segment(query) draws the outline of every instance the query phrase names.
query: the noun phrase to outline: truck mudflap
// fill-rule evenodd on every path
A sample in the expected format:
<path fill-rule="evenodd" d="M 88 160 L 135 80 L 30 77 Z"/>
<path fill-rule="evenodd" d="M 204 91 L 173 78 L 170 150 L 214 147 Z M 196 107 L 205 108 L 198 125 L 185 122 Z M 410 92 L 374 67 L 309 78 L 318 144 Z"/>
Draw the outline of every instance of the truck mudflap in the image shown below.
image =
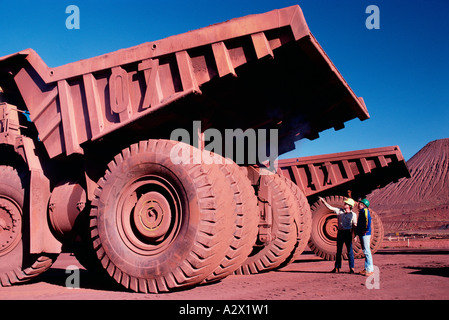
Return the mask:
<path fill-rule="evenodd" d="M 18 89 L 50 157 L 55 157 L 62 154 L 84 153 L 88 141 L 95 141 L 123 128 L 122 135 L 133 136 L 147 134 L 149 130 L 161 132 L 160 128 L 169 131 L 183 126 L 195 119 L 207 120 L 208 126 L 222 130 L 226 128 L 279 128 L 280 153 L 294 149 L 294 141 L 304 138 L 315 139 L 320 132 L 329 128 L 342 129 L 346 121 L 356 118 L 363 120 L 370 118 L 362 98 L 357 97 L 311 33 L 298 5 L 236 19 L 171 37 L 50 69 L 33 49 L 29 49 L 0 58 L 0 74 L 8 74 L 0 82 L 0 86 L 13 91 Z M 161 118 L 161 110 L 167 111 Z M 15 85 L 7 84 L 13 80 Z"/>
<path fill-rule="evenodd" d="M 29 185 L 28 189 L 25 193 L 27 200 L 29 216 L 29 224 L 30 228 L 27 232 L 27 240 L 29 237 L 29 249 L 31 254 L 38 254 L 43 252 L 50 253 L 61 253 L 61 244 L 53 235 L 48 226 L 47 219 L 47 212 L 48 202 L 50 195 L 50 181 L 44 174 L 40 158 L 36 153 L 36 148 L 34 142 L 31 138 L 22 135 L 20 130 L 27 127 L 20 124 L 19 117 L 19 111 L 16 107 L 5 102 L 0 102 L 0 146 L 11 146 L 11 151 L 16 153 L 21 156 L 27 167 L 22 169 L 29 171 Z M 3 153 L 1 157 L 6 157 Z"/>
<path fill-rule="evenodd" d="M 39 253 L 43 252 L 50 253 L 61 253 L 62 249 L 62 243 L 58 241 L 49 228 L 47 212 L 50 195 L 50 181 L 44 174 L 41 166 L 39 160 L 34 153 L 34 143 L 30 138 L 22 137 L 22 144 L 26 158 L 30 171 L 30 189 L 29 193 L 30 201 L 30 253 Z"/>
<path fill-rule="evenodd" d="M 26 162 L 28 166 L 30 174 L 29 197 L 29 242 L 29 250 L 31 254 L 38 254 L 43 252 L 48 253 L 60 253 L 62 249 L 62 243 L 55 238 L 49 227 L 47 212 L 50 195 L 50 181 L 44 174 L 39 159 L 35 153 L 35 148 L 33 140 L 27 137 L 22 136 L 17 138 L 16 148 L 16 152 L 22 156 Z"/>

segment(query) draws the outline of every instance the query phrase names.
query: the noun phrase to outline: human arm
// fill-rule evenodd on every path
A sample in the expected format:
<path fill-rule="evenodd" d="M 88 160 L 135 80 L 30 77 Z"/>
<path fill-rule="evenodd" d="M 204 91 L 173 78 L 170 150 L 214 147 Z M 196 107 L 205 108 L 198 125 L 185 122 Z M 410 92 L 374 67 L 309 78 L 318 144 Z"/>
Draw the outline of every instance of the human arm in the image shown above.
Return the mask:
<path fill-rule="evenodd" d="M 319 199 L 328 209 L 337 213 L 341 210 L 340 209 L 332 206 L 327 203 L 324 198 L 320 197 L 319 198 Z"/>
<path fill-rule="evenodd" d="M 352 216 L 351 223 L 352 229 L 351 227 L 352 233 L 352 237 L 354 238 L 358 235 L 357 222 L 357 214 L 352 211 L 351 210 Z"/>
<path fill-rule="evenodd" d="M 357 216 L 353 211 L 352 213 L 352 218 L 351 223 L 353 228 L 355 229 L 357 226 Z"/>

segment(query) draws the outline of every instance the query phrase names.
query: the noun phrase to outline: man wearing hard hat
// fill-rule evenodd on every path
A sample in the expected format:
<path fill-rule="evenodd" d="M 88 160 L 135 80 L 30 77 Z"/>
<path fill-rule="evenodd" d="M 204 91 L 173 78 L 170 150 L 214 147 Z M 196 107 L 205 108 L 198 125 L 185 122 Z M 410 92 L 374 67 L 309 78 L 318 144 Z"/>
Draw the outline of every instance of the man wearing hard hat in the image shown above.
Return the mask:
<path fill-rule="evenodd" d="M 358 205 L 359 213 L 356 232 L 360 239 L 361 244 L 363 252 L 365 256 L 365 269 L 360 272 L 360 274 L 368 276 L 372 275 L 374 272 L 372 256 L 370 248 L 371 232 L 371 216 L 368 208 L 370 204 L 367 199 L 360 200 Z"/>
<path fill-rule="evenodd" d="M 345 244 L 348 252 L 348 258 L 350 273 L 355 273 L 354 268 L 354 257 L 352 243 L 353 235 L 352 230 L 356 227 L 357 223 L 357 215 L 352 210 L 355 204 L 354 200 L 350 198 L 346 198 L 344 201 L 344 208 L 337 208 L 330 205 L 322 198 L 320 196 L 319 198 L 328 209 L 335 212 L 337 216 L 338 222 L 337 245 L 337 249 L 335 265 L 334 269 L 330 272 L 336 273 L 340 272 L 341 267 L 341 263 L 343 244 Z"/>

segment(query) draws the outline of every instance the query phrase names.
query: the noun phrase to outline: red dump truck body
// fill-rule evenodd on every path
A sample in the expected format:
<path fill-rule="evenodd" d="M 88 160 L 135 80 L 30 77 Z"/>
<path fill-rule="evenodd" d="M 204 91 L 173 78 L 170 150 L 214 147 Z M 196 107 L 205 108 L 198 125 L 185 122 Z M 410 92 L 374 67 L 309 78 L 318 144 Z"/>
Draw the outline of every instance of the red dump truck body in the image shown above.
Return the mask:
<path fill-rule="evenodd" d="M 304 137 L 312 139 L 317 137 L 319 132 L 329 128 L 342 128 L 344 122 L 357 117 L 362 120 L 369 117 L 362 99 L 357 97 L 342 77 L 309 30 L 300 8 L 296 6 L 241 18 L 104 55 L 50 69 L 31 48 L 0 59 L 0 72 L 7 73 L 0 86 L 15 89 L 8 81 L 14 81 L 44 144 L 51 158 L 64 154 L 83 153 L 84 144 L 89 141 L 95 141 L 126 126 L 121 135 L 155 136 L 154 131 L 162 132 L 185 126 L 182 120 L 201 119 L 206 123 L 203 127 L 226 128 L 279 128 L 281 153 L 294 148 L 293 142 Z"/>
<path fill-rule="evenodd" d="M 391 182 L 397 181 L 404 177 L 410 177 L 406 163 L 398 146 L 392 146 L 329 154 L 280 160 L 278 161 L 279 172 L 290 179 L 301 188 L 307 197 L 311 197 L 320 195 L 333 194 L 347 195 L 347 190 L 351 190 L 357 199 L 357 195 L 362 197 L 368 194 L 375 189 L 382 187 Z"/>
<path fill-rule="evenodd" d="M 209 158 L 211 154 L 204 145 L 207 128 L 222 134 L 230 129 L 240 132 L 253 132 L 257 129 L 274 129 L 278 138 L 278 155 L 294 149 L 294 142 L 302 138 L 315 139 L 322 130 L 343 128 L 345 122 L 355 118 L 362 120 L 370 118 L 362 98 L 356 96 L 312 34 L 299 7 L 295 6 L 237 19 L 50 69 L 36 52 L 29 49 L 0 58 L 0 218 L 4 230 L 0 234 L 0 281 L 2 286 L 23 282 L 47 270 L 62 250 L 72 252 L 87 269 L 105 273 L 126 288 L 143 293 L 165 292 L 219 280 L 233 273 L 249 274 L 276 269 L 291 262 L 307 245 L 312 227 L 311 210 L 308 202 L 315 196 L 368 176 L 374 183 L 379 169 L 392 169 L 402 161 L 399 149 L 377 150 L 372 154 L 363 152 L 280 161 L 282 173 L 293 181 L 251 165 L 263 163 L 265 159 L 258 159 L 257 163 L 225 161 L 217 150 L 215 156 L 221 163 L 195 161 L 198 154 Z M 188 143 L 180 142 L 171 135 L 177 129 L 187 130 L 194 138 Z M 245 148 L 271 149 L 271 141 L 246 143 Z M 23 114 L 29 113 L 29 122 Z"/>

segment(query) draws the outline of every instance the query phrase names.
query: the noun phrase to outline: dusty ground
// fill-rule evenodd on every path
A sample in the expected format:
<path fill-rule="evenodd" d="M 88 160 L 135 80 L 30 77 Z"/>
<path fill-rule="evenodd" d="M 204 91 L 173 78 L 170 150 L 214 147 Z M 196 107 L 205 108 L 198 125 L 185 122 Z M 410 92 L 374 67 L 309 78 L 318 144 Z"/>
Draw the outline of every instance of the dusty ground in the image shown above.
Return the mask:
<path fill-rule="evenodd" d="M 449 300 L 449 242 L 440 241 L 441 247 L 427 250 L 425 242 L 417 244 L 417 248 L 407 248 L 405 243 L 396 242 L 396 248 L 388 242 L 384 244 L 387 248 L 381 249 L 374 257 L 374 263 L 378 268 L 378 273 L 371 278 L 345 273 L 349 270 L 346 261 L 343 268 L 344 273 L 338 274 L 328 273 L 333 267 L 333 262 L 320 259 L 310 252 L 305 252 L 299 260 L 278 271 L 249 276 L 231 276 L 218 283 L 173 293 L 149 295 L 127 292 L 96 279 L 84 269 L 79 269 L 80 289 L 71 289 L 66 287 L 66 283 L 72 286 L 75 282 L 69 277 L 75 274 L 65 269 L 71 264 L 80 267 L 75 258 L 67 254 L 61 255 L 49 271 L 39 277 L 39 281 L 18 286 L 0 288 L 0 300 L 148 300 L 295 300 L 352 299 L 363 300 L 367 299 L 388 300 L 400 299 L 405 300 Z M 363 260 L 356 260 L 356 270 L 363 269 Z M 434 240 L 433 247 L 437 246 Z"/>

